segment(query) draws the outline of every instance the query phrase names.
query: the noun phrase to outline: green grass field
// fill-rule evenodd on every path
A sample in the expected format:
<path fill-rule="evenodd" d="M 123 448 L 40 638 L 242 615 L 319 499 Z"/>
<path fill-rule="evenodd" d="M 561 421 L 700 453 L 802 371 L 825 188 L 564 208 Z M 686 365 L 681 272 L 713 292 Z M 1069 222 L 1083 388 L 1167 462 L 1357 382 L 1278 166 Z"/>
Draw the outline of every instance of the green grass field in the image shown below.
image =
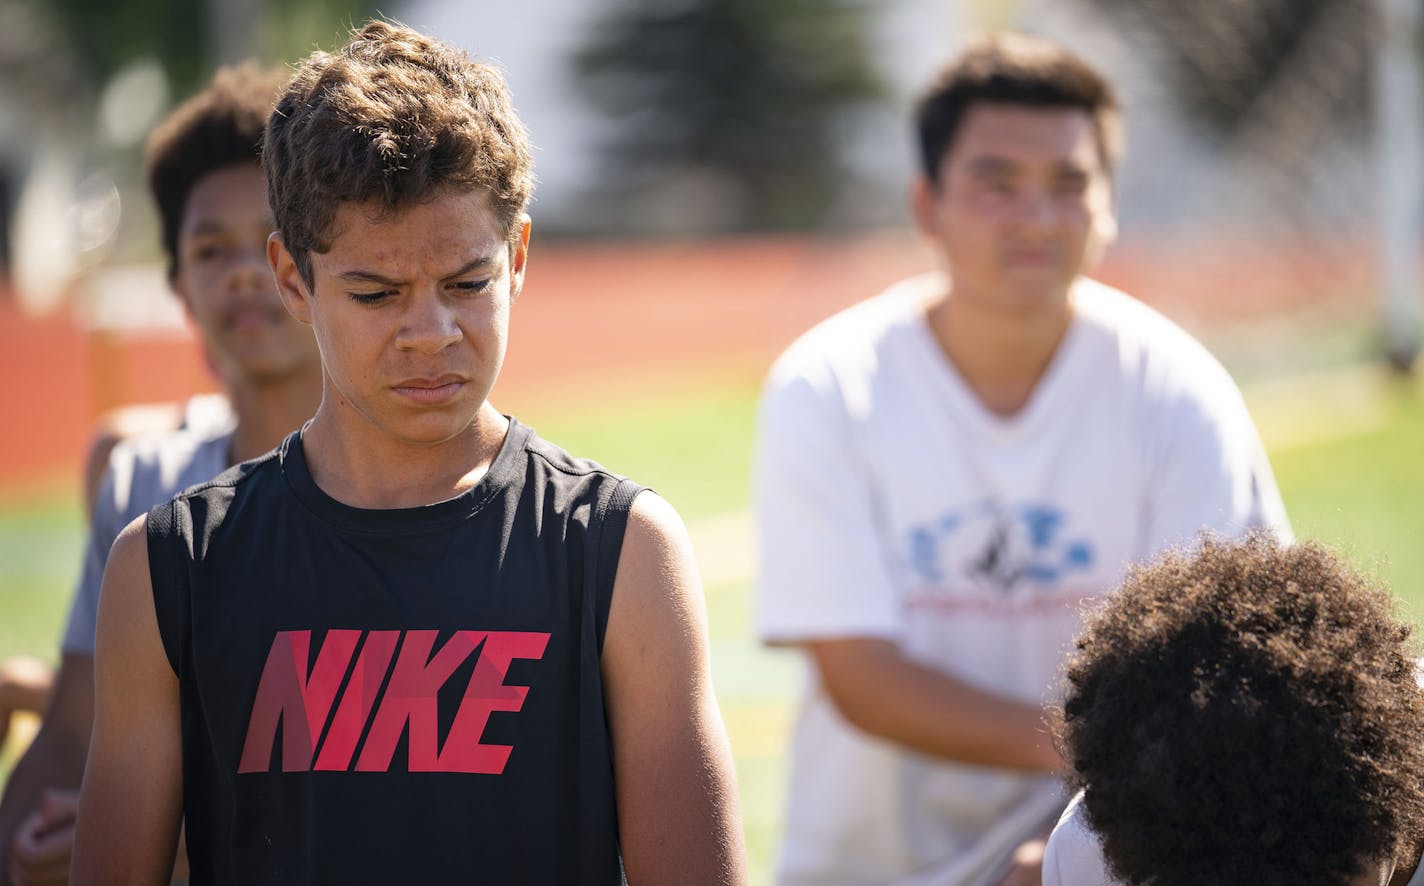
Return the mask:
<path fill-rule="evenodd" d="M 547 437 L 656 488 L 680 509 L 692 530 L 707 585 L 716 684 L 736 755 L 755 883 L 769 883 L 784 775 L 783 751 L 798 668 L 792 656 L 762 650 L 752 639 L 747 491 L 756 384 L 744 380 L 730 383 L 703 382 L 607 413 L 555 409 L 523 415 Z M 1389 581 L 1416 619 L 1424 608 L 1424 397 L 1418 384 L 1393 381 L 1368 369 L 1346 366 L 1316 376 L 1293 373 L 1283 379 L 1261 378 L 1247 383 L 1247 395 L 1265 437 L 1297 534 L 1339 545 L 1358 563 Z M 74 490 L 64 488 L 0 506 L 0 654 L 29 653 L 51 659 L 80 554 L 82 524 Z"/>

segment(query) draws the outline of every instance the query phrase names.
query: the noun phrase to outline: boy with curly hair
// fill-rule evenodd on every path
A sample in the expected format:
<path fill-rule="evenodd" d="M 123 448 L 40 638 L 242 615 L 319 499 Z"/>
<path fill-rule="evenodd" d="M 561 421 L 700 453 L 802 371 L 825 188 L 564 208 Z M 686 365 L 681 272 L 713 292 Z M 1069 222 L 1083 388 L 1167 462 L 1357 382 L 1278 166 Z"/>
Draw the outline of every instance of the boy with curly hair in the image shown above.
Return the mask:
<path fill-rule="evenodd" d="M 361 28 L 338 54 L 314 53 L 297 70 L 270 119 L 262 153 L 276 228 L 266 257 L 287 310 L 316 334 L 324 388 L 316 416 L 269 454 L 236 467 L 132 522 L 116 541 L 105 576 L 98 630 L 95 727 L 80 803 L 74 878 L 76 883 L 165 883 L 182 816 L 193 883 L 634 883 L 739 884 L 745 878 L 730 749 L 711 688 L 705 611 L 687 532 L 671 506 L 630 481 L 557 448 L 489 402 L 507 347 L 511 306 L 523 287 L 530 233 L 531 148 L 501 75 L 453 48 L 405 27 L 378 21 Z"/>
<path fill-rule="evenodd" d="M 1316 543 L 1286 546 L 1257 535 L 1242 542 L 1208 541 L 1196 553 L 1173 553 L 1130 574 L 1122 589 L 1088 622 L 1068 668 L 1061 738 L 1080 793 L 1051 836 L 1043 870 L 1046 886 L 1094 886 L 1115 882 L 1176 886 L 1325 884 L 1418 885 L 1424 878 L 1417 870 L 1424 833 L 1424 704 L 1409 626 L 1393 617 L 1391 595 Z"/>

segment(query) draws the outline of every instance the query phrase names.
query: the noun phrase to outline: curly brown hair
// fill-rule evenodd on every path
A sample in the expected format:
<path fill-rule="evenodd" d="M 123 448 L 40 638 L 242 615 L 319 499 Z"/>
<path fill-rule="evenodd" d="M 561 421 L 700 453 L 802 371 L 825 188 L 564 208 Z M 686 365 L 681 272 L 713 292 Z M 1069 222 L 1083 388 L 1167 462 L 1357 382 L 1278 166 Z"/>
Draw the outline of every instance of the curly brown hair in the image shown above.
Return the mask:
<path fill-rule="evenodd" d="M 311 287 L 310 253 L 328 251 L 335 212 L 342 203 L 372 203 L 387 212 L 424 202 L 446 188 L 486 190 L 495 213 L 511 238 L 533 190 L 531 151 L 526 131 L 516 115 L 503 77 L 492 67 L 472 61 L 465 53 L 399 24 L 377 20 L 362 26 L 338 54 L 314 52 L 299 68 L 271 116 L 263 151 L 269 197 L 278 229 L 307 285 Z"/>
<path fill-rule="evenodd" d="M 1341 884 L 1373 861 L 1404 857 L 1424 836 L 1424 695 L 1417 682 L 1410 627 L 1392 617 L 1392 597 L 1319 544 L 1284 545 L 1259 534 L 1240 542 L 1206 540 L 1194 553 L 1176 552 L 1130 572 L 1121 590 L 1090 618 L 1067 669 L 1068 692 L 1061 711 L 1060 741 L 1113 874 L 1129 884 Z"/>
<path fill-rule="evenodd" d="M 941 162 L 954 140 L 966 111 L 975 103 L 1003 103 L 1043 108 L 1067 108 L 1084 110 L 1091 118 L 1103 168 L 1111 175 L 1121 154 L 1121 120 L 1118 100 L 1112 87 L 1098 71 L 1062 46 L 1039 36 L 1013 31 L 991 33 L 979 39 L 941 70 L 917 103 L 915 117 L 922 173 L 933 183 L 939 180 Z"/>
<path fill-rule="evenodd" d="M 152 131 L 146 146 L 145 168 L 148 185 L 159 216 L 161 243 L 167 259 L 170 280 L 176 276 L 179 262 L 178 241 L 188 197 L 197 182 L 211 173 L 238 164 L 260 165 L 262 139 L 276 98 L 291 74 L 285 69 L 263 69 L 252 63 L 217 69 L 209 86 L 180 105 Z"/>

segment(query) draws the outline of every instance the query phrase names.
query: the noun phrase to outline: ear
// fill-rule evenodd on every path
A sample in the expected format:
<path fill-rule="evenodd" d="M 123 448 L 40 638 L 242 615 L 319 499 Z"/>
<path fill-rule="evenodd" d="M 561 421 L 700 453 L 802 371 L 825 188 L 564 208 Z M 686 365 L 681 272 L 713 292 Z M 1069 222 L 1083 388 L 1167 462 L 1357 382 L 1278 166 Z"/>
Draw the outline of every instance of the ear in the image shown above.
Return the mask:
<path fill-rule="evenodd" d="M 269 236 L 267 242 L 267 258 L 281 299 L 288 312 L 300 322 L 311 325 L 311 295 L 293 257 L 286 247 L 280 231 L 274 231 Z"/>
<path fill-rule="evenodd" d="M 911 185 L 910 202 L 912 215 L 917 229 L 924 237 L 936 237 L 938 230 L 938 202 L 939 198 L 937 186 L 924 175 L 919 173 L 914 179 Z"/>
<path fill-rule="evenodd" d="M 510 274 L 511 278 L 510 291 L 511 302 L 518 296 L 522 290 L 526 269 L 532 222 L 530 216 L 526 214 L 522 214 L 519 220 L 519 228 L 517 239 L 511 244 L 510 253 Z"/>

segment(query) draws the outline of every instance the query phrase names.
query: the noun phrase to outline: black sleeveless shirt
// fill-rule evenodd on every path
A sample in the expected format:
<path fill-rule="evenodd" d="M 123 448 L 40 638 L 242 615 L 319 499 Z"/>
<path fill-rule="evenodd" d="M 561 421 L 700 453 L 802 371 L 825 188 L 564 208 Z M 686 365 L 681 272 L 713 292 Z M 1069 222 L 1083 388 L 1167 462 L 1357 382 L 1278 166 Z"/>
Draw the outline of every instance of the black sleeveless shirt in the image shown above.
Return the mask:
<path fill-rule="evenodd" d="M 640 488 L 586 460 L 575 459 L 512 419 L 507 437 L 484 479 L 462 495 L 431 506 L 392 510 L 353 509 L 323 494 L 310 477 L 298 432 L 264 458 L 243 464 L 149 512 L 148 547 L 159 631 L 181 692 L 184 811 L 193 884 L 324 883 L 621 883 L 612 761 L 600 673 L 600 653 L 628 510 Z"/>

